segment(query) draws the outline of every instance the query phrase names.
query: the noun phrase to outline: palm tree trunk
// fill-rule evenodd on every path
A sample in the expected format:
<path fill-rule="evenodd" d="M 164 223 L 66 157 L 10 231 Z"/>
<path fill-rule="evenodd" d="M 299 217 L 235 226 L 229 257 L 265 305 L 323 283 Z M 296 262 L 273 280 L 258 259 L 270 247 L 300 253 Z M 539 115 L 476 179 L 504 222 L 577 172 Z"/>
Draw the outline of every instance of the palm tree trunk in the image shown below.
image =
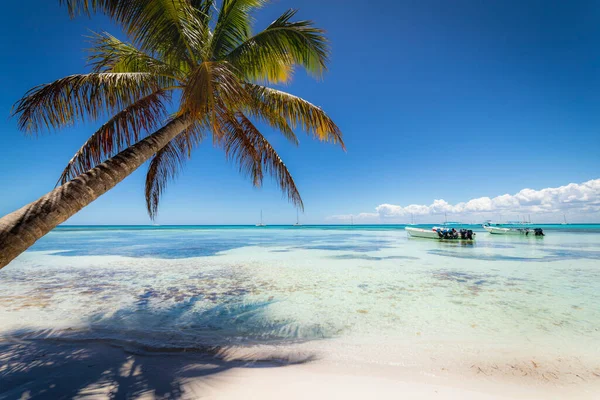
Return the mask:
<path fill-rule="evenodd" d="M 112 188 L 133 172 L 191 124 L 188 120 L 180 118 L 174 120 L 159 130 L 101 164 L 48 193 L 39 199 L 0 219 L 0 270 L 11 261 L 58 225 L 62 223 Z"/>

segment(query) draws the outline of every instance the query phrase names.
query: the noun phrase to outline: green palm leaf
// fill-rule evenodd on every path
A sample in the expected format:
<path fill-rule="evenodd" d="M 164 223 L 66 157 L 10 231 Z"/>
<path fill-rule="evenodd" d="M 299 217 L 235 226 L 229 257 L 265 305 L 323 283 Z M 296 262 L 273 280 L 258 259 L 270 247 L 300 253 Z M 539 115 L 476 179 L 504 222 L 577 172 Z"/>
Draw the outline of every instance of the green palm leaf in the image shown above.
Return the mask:
<path fill-rule="evenodd" d="M 122 41 L 106 32 L 101 33 L 93 33 L 91 40 L 90 56 L 88 58 L 88 62 L 95 72 L 142 72 L 155 74 L 171 81 L 168 83 L 172 84 L 187 72 L 189 71 L 189 65 L 179 62 L 178 58 L 170 59 L 163 57 L 159 59 L 140 50 L 131 44 Z"/>
<path fill-rule="evenodd" d="M 241 44 L 227 55 L 226 59 L 240 71 L 248 81 L 284 82 L 290 79 L 293 65 L 301 65 L 311 74 L 320 78 L 327 67 L 329 49 L 323 30 L 314 27 L 311 21 L 290 22 L 297 10 L 288 10 L 264 30 Z"/>
<path fill-rule="evenodd" d="M 166 105 L 170 99 L 169 92 L 158 91 L 139 100 L 118 113 L 106 123 L 86 141 L 69 162 L 61 175 L 58 184 L 63 184 L 126 148 L 140 140 L 144 132 L 149 133 L 158 128 L 163 124 L 167 117 Z"/>
<path fill-rule="evenodd" d="M 217 104 L 222 104 L 226 107 L 232 109 L 236 109 L 249 102 L 248 94 L 235 72 L 231 70 L 228 64 L 223 62 L 204 62 L 197 67 L 190 75 L 183 91 L 180 112 L 182 114 L 188 114 L 200 120 L 204 119 L 206 116 L 214 114 L 214 109 Z"/>
<path fill-rule="evenodd" d="M 29 133 L 37 132 L 45 128 L 54 129 L 72 125 L 77 121 L 94 121 L 101 115 L 117 113 L 142 98 L 163 88 L 168 82 L 164 79 L 151 73 L 89 73 L 91 74 L 73 75 L 58 80 L 52 83 L 35 87 L 16 103 L 13 109 L 13 115 L 18 115 L 18 124 L 20 129 Z"/>
<path fill-rule="evenodd" d="M 338 144 L 345 149 L 345 147 L 340 130 L 330 117 L 320 108 L 301 98 L 297 97 L 285 92 L 258 85 L 250 84 L 246 85 L 249 94 L 255 102 L 262 103 L 262 107 L 269 109 L 273 114 L 278 114 L 284 117 L 292 128 L 298 127 L 322 141 L 326 141 Z"/>
<path fill-rule="evenodd" d="M 154 52 L 160 50 L 160 52 L 171 57 L 179 58 L 191 66 L 197 62 L 201 49 L 206 48 L 206 42 L 208 25 L 202 23 L 203 19 L 200 11 L 191 5 L 188 0 L 88 0 L 59 0 L 61 4 L 66 4 L 71 16 L 100 12 L 109 16 L 122 26 L 134 43 L 146 52 Z"/>
<path fill-rule="evenodd" d="M 222 59 L 237 46 L 247 40 L 251 35 L 251 27 L 253 20 L 249 14 L 253 11 L 263 6 L 268 2 L 265 0 L 222 0 L 222 4 L 216 24 L 212 40 L 211 53 L 213 59 Z"/>
<path fill-rule="evenodd" d="M 252 169 L 260 169 L 261 171 L 258 175 L 261 179 L 258 185 L 259 187 L 262 182 L 262 170 L 272 176 L 282 191 L 291 202 L 303 211 L 304 207 L 299 191 L 291 174 L 281 158 L 269 142 L 247 117 L 243 113 L 239 112 L 235 114 L 238 119 L 241 129 L 240 135 L 245 135 L 247 139 L 244 143 L 250 142 L 256 150 L 256 154 L 258 154 L 258 159 L 254 160 L 255 165 Z"/>
<path fill-rule="evenodd" d="M 204 131 L 200 123 L 196 123 L 178 136 L 156 154 L 150 162 L 146 177 L 145 190 L 146 205 L 149 216 L 154 220 L 158 213 L 158 207 L 160 199 L 169 181 L 174 180 L 187 159 L 191 156 L 192 151 L 204 138 Z"/>

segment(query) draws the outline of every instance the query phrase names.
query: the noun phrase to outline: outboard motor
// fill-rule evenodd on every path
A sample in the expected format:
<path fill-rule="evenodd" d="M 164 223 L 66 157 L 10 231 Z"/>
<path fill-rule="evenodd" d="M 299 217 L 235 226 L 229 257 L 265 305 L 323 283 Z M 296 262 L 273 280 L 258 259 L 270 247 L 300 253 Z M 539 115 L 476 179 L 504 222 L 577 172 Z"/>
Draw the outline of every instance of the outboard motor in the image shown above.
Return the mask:
<path fill-rule="evenodd" d="M 469 240 L 473 240 L 473 231 L 471 230 L 467 230 L 466 234 L 466 238 Z"/>
<path fill-rule="evenodd" d="M 537 236 L 545 236 L 545 234 L 544 234 L 542 229 L 540 228 L 535 228 L 534 231 L 534 235 Z"/>

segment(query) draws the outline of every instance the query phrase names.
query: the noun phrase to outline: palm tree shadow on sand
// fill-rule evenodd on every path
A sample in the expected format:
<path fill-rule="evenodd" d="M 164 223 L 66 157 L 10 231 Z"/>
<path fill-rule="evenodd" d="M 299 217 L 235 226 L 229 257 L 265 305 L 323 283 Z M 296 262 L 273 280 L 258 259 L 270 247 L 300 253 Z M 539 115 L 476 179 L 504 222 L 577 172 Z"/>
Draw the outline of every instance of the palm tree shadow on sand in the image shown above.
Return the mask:
<path fill-rule="evenodd" d="M 199 337 L 207 337 L 208 345 L 197 344 L 192 347 L 166 345 L 153 347 L 128 340 L 128 334 L 135 334 L 122 325 L 125 315 L 143 320 L 156 317 L 163 324 L 176 323 L 196 300 L 192 299 L 172 308 L 152 311 L 144 301 L 134 308 L 119 310 L 108 317 L 97 315 L 89 319 L 89 327 L 83 331 L 68 330 L 63 332 L 22 330 L 11 332 L 0 339 L 0 400 L 17 399 L 55 399 L 86 398 L 132 399 L 141 398 L 177 399 L 190 396 L 190 386 L 193 391 L 192 398 L 214 393 L 214 383 L 226 378 L 220 374 L 234 368 L 275 368 L 307 363 L 317 359 L 316 354 L 304 354 L 281 346 L 326 338 L 320 328 L 290 327 L 291 321 L 273 321 L 265 314 L 265 307 L 270 303 L 233 303 L 229 305 L 217 305 L 194 316 L 194 324 L 187 326 L 189 330 L 199 331 Z M 99 332 L 97 327 L 100 320 L 105 330 L 113 324 L 121 332 L 119 340 L 111 338 L 106 331 Z M 88 339 L 96 334 L 105 339 Z M 303 332 L 300 338 L 297 332 Z"/>

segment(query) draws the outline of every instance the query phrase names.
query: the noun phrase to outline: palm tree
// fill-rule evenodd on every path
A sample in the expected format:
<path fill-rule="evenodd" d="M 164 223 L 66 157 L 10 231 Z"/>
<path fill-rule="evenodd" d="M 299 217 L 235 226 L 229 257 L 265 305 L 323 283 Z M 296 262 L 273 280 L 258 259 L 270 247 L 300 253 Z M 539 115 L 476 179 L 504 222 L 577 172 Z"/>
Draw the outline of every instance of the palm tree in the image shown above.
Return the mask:
<path fill-rule="evenodd" d="M 146 204 L 151 219 L 156 217 L 160 196 L 193 150 L 210 134 L 214 145 L 224 150 L 227 158 L 238 164 L 240 171 L 250 177 L 255 186 L 260 186 L 265 173 L 271 175 L 292 203 L 303 209 L 302 200 L 292 177 L 279 155 L 255 125 L 255 121 L 267 124 L 280 132 L 295 145 L 299 142 L 293 130 L 299 128 L 315 138 L 344 146 L 340 130 L 322 109 L 300 98 L 267 85 L 289 82 L 296 67 L 301 66 L 311 75 L 318 78 L 323 75 L 328 61 L 329 47 L 323 31 L 315 27 L 311 21 L 292 21 L 296 11 L 288 10 L 260 33 L 252 34 L 252 13 L 265 4 L 266 0 L 223 0 L 219 6 L 212 0 L 58 0 L 67 6 L 71 16 L 99 12 L 107 14 L 122 27 L 130 42 L 124 42 L 105 32 L 93 34 L 90 59 L 92 73 L 72 75 L 32 89 L 14 105 L 19 128 L 28 134 L 106 118 L 106 122 L 87 140 L 66 166 L 55 189 L 39 199 L 0 219 L 0 269 L 44 235 L 116 185 L 150 159 L 146 180 Z"/>

